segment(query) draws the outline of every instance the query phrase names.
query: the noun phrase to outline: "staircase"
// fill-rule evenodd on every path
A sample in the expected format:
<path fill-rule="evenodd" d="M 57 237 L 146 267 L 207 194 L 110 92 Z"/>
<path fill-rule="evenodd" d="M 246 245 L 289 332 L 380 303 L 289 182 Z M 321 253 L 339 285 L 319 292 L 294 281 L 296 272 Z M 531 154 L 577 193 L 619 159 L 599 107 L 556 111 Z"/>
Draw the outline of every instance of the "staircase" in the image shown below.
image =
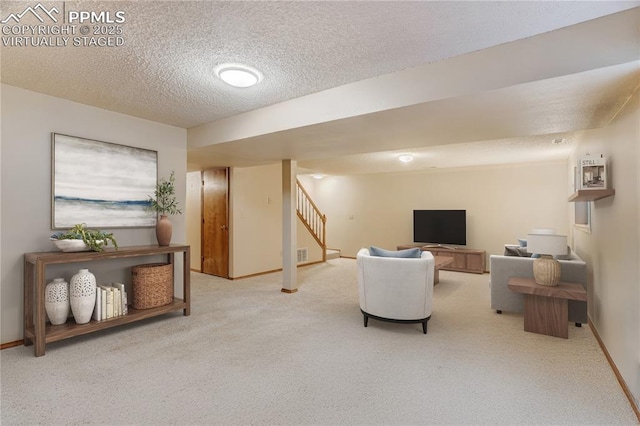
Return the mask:
<path fill-rule="evenodd" d="M 326 258 L 327 260 L 332 259 L 337 259 L 341 257 L 341 251 L 337 249 L 327 249 L 326 252 Z"/>
<path fill-rule="evenodd" d="M 326 234 L 326 215 L 322 214 L 300 182 L 296 181 L 297 196 L 296 205 L 297 215 L 319 245 L 322 250 L 322 260 L 324 263 L 327 259 Z"/>

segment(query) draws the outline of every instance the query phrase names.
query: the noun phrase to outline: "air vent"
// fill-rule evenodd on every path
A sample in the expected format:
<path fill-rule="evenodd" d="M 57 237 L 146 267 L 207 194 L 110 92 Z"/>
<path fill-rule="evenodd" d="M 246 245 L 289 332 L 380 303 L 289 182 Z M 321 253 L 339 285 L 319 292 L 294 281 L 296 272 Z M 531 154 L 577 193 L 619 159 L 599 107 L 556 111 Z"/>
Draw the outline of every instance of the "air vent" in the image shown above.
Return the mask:
<path fill-rule="evenodd" d="M 303 263 L 308 261 L 308 249 L 306 248 L 300 248 L 302 249 L 297 249 L 297 263 Z"/>

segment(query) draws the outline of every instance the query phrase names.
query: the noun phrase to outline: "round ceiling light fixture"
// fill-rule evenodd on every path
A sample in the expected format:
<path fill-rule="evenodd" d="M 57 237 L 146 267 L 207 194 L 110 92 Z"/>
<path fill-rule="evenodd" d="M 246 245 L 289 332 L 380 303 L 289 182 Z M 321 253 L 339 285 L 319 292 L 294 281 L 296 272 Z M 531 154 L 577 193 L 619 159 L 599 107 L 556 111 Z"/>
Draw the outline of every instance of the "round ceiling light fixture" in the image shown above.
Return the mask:
<path fill-rule="evenodd" d="M 241 64 L 233 63 L 235 64 L 223 64 L 216 67 L 215 72 L 218 77 L 226 83 L 234 87 L 245 88 L 253 86 L 259 83 L 263 77 L 262 73 L 254 68 Z"/>
<path fill-rule="evenodd" d="M 312 176 L 314 179 L 323 179 L 325 175 L 321 173 L 316 173 L 312 174 Z"/>
<path fill-rule="evenodd" d="M 414 159 L 413 155 L 409 154 L 403 154 L 398 157 L 399 161 L 400 161 L 404 163 L 408 163 L 414 160 Z"/>

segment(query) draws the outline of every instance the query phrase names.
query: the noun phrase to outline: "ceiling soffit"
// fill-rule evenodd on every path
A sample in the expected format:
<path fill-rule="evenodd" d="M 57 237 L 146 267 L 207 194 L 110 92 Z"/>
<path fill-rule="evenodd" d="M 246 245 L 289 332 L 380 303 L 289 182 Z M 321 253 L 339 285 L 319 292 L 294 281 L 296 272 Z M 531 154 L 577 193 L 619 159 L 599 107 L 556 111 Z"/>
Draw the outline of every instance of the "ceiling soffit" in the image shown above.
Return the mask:
<path fill-rule="evenodd" d="M 542 80 L 551 81 L 556 77 L 571 75 L 638 60 L 640 29 L 636 22 L 640 19 L 640 9 L 610 16 L 538 36 L 464 55 L 444 61 L 394 73 L 313 94 L 193 128 L 188 130 L 188 143 L 191 148 L 238 140 L 244 140 L 263 135 L 275 134 L 282 138 L 284 132 L 348 118 L 360 121 L 363 116 L 382 111 L 398 109 L 408 106 L 449 99 L 465 99 L 476 94 Z M 522 95 L 533 101 L 547 97 L 541 90 L 557 90 L 545 83 L 541 86 L 529 86 L 530 90 Z M 612 53 L 611 45 L 621 47 Z"/>

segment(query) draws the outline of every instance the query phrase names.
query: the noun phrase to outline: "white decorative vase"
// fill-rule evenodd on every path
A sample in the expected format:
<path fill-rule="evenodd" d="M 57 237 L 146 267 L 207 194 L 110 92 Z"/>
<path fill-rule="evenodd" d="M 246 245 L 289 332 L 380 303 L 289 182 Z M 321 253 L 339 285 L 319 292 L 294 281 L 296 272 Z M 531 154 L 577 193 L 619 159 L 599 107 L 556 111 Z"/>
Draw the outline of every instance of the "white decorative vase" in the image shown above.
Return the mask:
<path fill-rule="evenodd" d="M 70 304 L 72 313 L 77 324 L 87 324 L 90 320 L 95 306 L 96 298 L 96 280 L 94 275 L 87 269 L 80 269 L 77 274 L 73 275 L 70 281 Z"/>
<path fill-rule="evenodd" d="M 55 278 L 52 282 L 48 283 L 45 288 L 45 309 L 48 317 L 52 325 L 60 325 L 65 323 L 69 315 L 70 308 L 69 293 L 69 284 L 62 278 Z"/>

